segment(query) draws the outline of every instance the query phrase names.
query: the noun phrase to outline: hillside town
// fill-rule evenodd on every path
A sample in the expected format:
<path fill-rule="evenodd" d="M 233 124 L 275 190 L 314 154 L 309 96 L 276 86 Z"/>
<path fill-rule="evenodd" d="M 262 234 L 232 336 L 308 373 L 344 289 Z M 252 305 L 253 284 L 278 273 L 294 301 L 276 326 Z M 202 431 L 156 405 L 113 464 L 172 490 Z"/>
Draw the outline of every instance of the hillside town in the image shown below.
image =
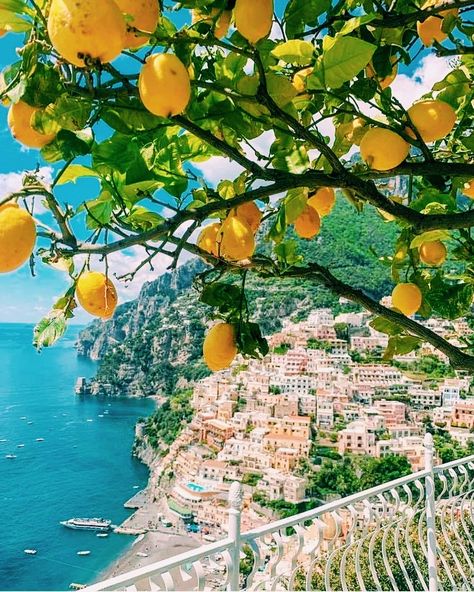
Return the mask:
<path fill-rule="evenodd" d="M 216 373 L 198 382 L 194 387 L 191 399 L 193 419 L 151 465 L 150 488 L 155 501 L 172 524 L 192 523 L 200 530 L 219 536 L 227 515 L 226 495 L 232 482 L 238 480 L 244 485 L 245 501 L 242 524 L 245 528 L 267 522 L 272 513 L 267 506 L 278 500 L 298 505 L 308 499 L 307 466 L 317 471 L 319 467 L 313 464 L 316 449 L 328 451 L 338 458 L 355 455 L 382 458 L 387 455 L 406 457 L 413 472 L 422 469 L 424 460 L 423 438 L 427 422 L 443 428 L 453 440 L 465 447 L 474 441 L 474 397 L 470 396 L 470 376 L 450 370 L 443 355 L 428 345 L 386 363 L 381 359 L 389 338 L 370 327 L 371 316 L 365 312 L 344 312 L 335 316 L 330 309 L 316 309 L 303 322 L 284 321 L 281 331 L 269 337 L 270 353 L 264 360 L 241 360 L 229 370 Z M 458 340 L 470 332 L 467 322 L 431 319 L 425 324 L 449 340 Z M 419 362 L 424 359 L 439 365 L 437 372 L 422 371 Z M 137 440 L 146 443 L 146 424 L 137 425 Z"/>

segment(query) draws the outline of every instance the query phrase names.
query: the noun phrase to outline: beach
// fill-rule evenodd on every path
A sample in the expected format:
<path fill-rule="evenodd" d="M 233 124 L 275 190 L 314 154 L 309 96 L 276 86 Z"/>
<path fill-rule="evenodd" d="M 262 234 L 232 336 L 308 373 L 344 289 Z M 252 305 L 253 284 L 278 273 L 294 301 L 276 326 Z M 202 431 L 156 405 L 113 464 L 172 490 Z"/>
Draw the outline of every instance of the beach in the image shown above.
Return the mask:
<path fill-rule="evenodd" d="M 153 531 L 145 534 L 138 540 L 121 556 L 108 567 L 96 580 L 99 581 L 113 577 L 132 570 L 137 569 L 168 558 L 172 557 L 200 546 L 197 540 L 187 536 L 166 533 L 159 531 Z M 146 553 L 149 557 L 143 557 L 137 556 L 137 553 Z"/>

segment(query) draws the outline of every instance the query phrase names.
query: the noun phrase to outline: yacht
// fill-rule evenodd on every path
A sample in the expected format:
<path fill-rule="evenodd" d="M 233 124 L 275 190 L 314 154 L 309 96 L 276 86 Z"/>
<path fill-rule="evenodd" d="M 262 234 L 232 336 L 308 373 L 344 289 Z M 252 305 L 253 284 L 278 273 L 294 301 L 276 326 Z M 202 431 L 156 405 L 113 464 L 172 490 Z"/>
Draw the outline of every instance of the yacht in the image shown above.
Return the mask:
<path fill-rule="evenodd" d="M 26 549 L 25 548 L 24 553 L 30 555 L 35 555 L 37 554 L 37 550 L 35 549 Z"/>
<path fill-rule="evenodd" d="M 25 444 L 19 444 L 18 443 L 17 448 L 24 448 L 25 446 Z"/>
<path fill-rule="evenodd" d="M 105 538 L 109 536 L 108 533 L 104 533 L 100 532 L 101 533 L 97 533 L 96 536 L 101 538 Z"/>
<path fill-rule="evenodd" d="M 7 459 L 13 459 L 17 458 L 16 455 L 12 454 L 8 454 L 4 457 Z"/>
<path fill-rule="evenodd" d="M 36 442 L 43 442 L 44 440 L 44 438 L 36 438 Z"/>
<path fill-rule="evenodd" d="M 77 555 L 82 556 L 86 556 L 90 554 L 92 552 L 89 550 L 82 550 L 77 552 Z"/>
<path fill-rule="evenodd" d="M 66 521 L 59 522 L 60 524 L 68 528 L 82 530 L 98 530 L 102 531 L 109 530 L 111 526 L 111 521 L 100 518 L 73 518 Z"/>

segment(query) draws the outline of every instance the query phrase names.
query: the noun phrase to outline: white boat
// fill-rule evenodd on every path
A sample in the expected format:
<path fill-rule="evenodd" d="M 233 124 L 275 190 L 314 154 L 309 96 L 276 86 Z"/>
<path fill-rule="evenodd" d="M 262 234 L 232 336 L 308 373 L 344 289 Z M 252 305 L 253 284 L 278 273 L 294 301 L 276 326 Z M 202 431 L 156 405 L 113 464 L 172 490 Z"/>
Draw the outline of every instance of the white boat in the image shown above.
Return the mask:
<path fill-rule="evenodd" d="M 143 552 L 138 552 L 137 551 L 136 556 L 145 558 L 148 557 L 148 554 Z"/>
<path fill-rule="evenodd" d="M 7 439 L 0 439 L 0 443 L 4 443 L 8 441 Z"/>
<path fill-rule="evenodd" d="M 108 533 L 97 533 L 96 536 L 101 538 L 105 538 L 109 536 Z"/>
<path fill-rule="evenodd" d="M 93 419 L 86 419 L 87 422 L 93 422 Z"/>
<path fill-rule="evenodd" d="M 12 454 L 8 454 L 4 457 L 7 459 L 13 459 L 17 458 L 16 455 Z"/>
<path fill-rule="evenodd" d="M 27 420 L 27 417 L 26 416 L 22 416 L 21 418 L 20 416 L 20 420 Z"/>
<path fill-rule="evenodd" d="M 44 440 L 44 438 L 36 438 L 36 442 L 43 442 Z"/>
<path fill-rule="evenodd" d="M 33 423 L 33 421 L 28 421 L 27 423 L 28 425 L 32 425 Z"/>
<path fill-rule="evenodd" d="M 73 518 L 66 521 L 59 522 L 60 524 L 68 528 L 80 530 L 91 530 L 106 531 L 111 528 L 111 521 L 100 518 Z"/>
<path fill-rule="evenodd" d="M 26 445 L 24 444 L 19 444 L 18 443 L 17 448 L 22 448 Z"/>
<path fill-rule="evenodd" d="M 25 548 L 24 553 L 30 555 L 35 555 L 37 554 L 37 550 L 35 549 L 26 549 Z"/>
<path fill-rule="evenodd" d="M 91 551 L 89 550 L 82 550 L 77 552 L 77 555 L 81 556 L 85 556 L 90 555 Z"/>
<path fill-rule="evenodd" d="M 99 414 L 98 416 L 99 418 L 103 418 L 105 416 L 103 414 Z"/>

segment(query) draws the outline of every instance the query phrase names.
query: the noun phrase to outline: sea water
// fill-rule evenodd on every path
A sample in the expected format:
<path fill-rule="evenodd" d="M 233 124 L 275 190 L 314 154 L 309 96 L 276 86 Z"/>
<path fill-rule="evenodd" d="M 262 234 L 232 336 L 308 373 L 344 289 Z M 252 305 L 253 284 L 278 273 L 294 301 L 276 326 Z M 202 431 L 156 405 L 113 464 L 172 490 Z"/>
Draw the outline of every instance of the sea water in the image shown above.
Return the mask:
<path fill-rule="evenodd" d="M 29 325 L 0 324 L 0 440 L 7 440 L 0 443 L 0 590 L 67 590 L 72 582 L 91 583 L 133 540 L 125 535 L 110 534 L 107 538 L 98 538 L 95 532 L 70 530 L 58 523 L 73 517 L 104 517 L 117 525 L 131 513 L 123 508 L 123 503 L 147 483 L 147 468 L 131 457 L 135 423 L 139 417 L 149 415 L 153 409 L 153 403 L 147 400 L 82 398 L 75 395 L 74 386 L 78 376 L 92 376 L 95 371 L 95 363 L 77 356 L 74 347 L 79 328 L 72 326 L 57 345 L 38 354 L 31 345 L 33 328 Z M 37 549 L 37 555 L 26 555 L 23 549 Z M 79 550 L 91 550 L 90 556 L 77 556 Z M 9 454 L 16 455 L 15 459 L 4 458 Z"/>

